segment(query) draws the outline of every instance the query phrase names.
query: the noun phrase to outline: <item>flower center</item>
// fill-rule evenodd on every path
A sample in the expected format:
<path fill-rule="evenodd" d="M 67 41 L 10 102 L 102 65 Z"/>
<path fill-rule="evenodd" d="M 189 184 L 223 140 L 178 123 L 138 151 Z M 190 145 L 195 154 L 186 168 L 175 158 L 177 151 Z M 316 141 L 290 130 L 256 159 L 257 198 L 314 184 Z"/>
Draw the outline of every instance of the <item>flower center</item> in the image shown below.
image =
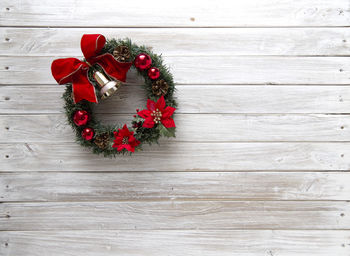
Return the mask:
<path fill-rule="evenodd" d="M 162 113 L 158 108 L 152 112 L 151 115 L 151 117 L 152 115 L 154 119 L 152 120 L 156 123 L 160 123 L 161 117 L 162 117 Z"/>
<path fill-rule="evenodd" d="M 129 140 L 129 138 L 127 137 L 123 137 L 122 142 L 122 144 L 128 144 Z"/>

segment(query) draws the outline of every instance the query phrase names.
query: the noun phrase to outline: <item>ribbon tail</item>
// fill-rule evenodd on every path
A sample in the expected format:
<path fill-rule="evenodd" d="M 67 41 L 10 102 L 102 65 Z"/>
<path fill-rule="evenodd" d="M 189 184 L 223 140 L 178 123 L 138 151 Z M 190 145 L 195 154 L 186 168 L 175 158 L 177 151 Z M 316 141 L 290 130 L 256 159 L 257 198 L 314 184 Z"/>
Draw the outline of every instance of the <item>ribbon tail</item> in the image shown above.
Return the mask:
<path fill-rule="evenodd" d="M 72 83 L 73 93 L 73 99 L 74 103 L 77 103 L 84 99 L 91 102 L 97 103 L 98 101 L 96 95 L 94 86 L 91 84 L 87 77 L 87 73 L 86 75 L 81 74 L 75 77 L 74 78 Z"/>
<path fill-rule="evenodd" d="M 94 58 L 95 62 L 101 66 L 107 75 L 113 78 L 113 79 L 125 82 L 126 78 L 126 75 L 132 65 L 132 62 L 120 62 L 115 59 L 111 54 L 107 53 L 102 55 L 101 55 Z"/>

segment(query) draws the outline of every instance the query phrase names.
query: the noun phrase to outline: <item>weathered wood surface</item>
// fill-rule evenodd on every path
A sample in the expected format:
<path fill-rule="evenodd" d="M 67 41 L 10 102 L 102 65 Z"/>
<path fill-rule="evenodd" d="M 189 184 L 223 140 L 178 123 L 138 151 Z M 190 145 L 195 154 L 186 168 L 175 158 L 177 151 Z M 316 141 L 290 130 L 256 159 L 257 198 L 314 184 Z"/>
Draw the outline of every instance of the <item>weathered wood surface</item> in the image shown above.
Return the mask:
<path fill-rule="evenodd" d="M 252 114 L 248 115 L 230 114 L 179 114 L 174 118 L 178 127 L 176 141 L 197 142 L 256 142 L 307 141 L 350 141 L 350 117 L 342 115 L 282 115 L 260 115 Z M 67 123 L 65 115 L 61 114 L 52 114 L 48 115 L 6 115 L 0 116 L 0 143 L 13 142 L 51 142 L 53 138 L 59 138 L 59 142 L 70 142 L 74 141 L 74 136 L 71 128 Z M 119 123 L 121 125 L 124 123 L 131 123 L 132 115 L 100 114 L 98 116 L 101 122 L 111 124 Z M 42 129 L 47 130 L 46 134 L 41 132 Z M 166 139 L 162 139 L 162 143 L 166 142 Z"/>
<path fill-rule="evenodd" d="M 45 0 L 28 0 L 24 1 L 2 0 L 0 7 L 0 26 L 31 26 L 98 27 L 207 27 L 243 27 L 252 26 L 256 27 L 271 26 L 275 27 L 284 26 L 348 26 L 350 22 L 349 4 L 347 0 L 278 0 L 267 0 L 263 1 L 257 0 L 236 1 L 224 0 L 219 2 L 211 1 L 191 1 L 181 0 L 170 2 L 159 0 L 154 0 L 149 6 L 141 0 L 131 1 L 126 4 L 115 4 L 108 0 L 95 1 L 91 0 L 79 0 L 72 2 L 68 0 L 53 1 Z"/>
<path fill-rule="evenodd" d="M 36 230 L 112 230 L 135 229 L 147 230 L 170 229 L 184 230 L 215 229 L 262 229 L 268 227 L 272 229 L 322 229 L 350 229 L 350 202 L 337 202 L 281 201 L 274 202 L 256 201 L 249 202 L 235 201 L 189 201 L 163 202 L 84 202 L 78 203 L 74 202 L 56 203 L 6 203 L 0 205 L 0 224 L 1 230 L 31 231 Z"/>
<path fill-rule="evenodd" d="M 50 255 L 59 255 L 63 256 L 80 255 L 90 256 L 101 255 L 105 256 L 124 255 L 153 255 L 166 256 L 171 255 L 175 256 L 190 255 L 217 256 L 218 252 L 224 256 L 254 256 L 258 255 L 309 256 L 327 256 L 331 255 L 348 256 L 349 252 L 350 230 L 335 231 L 301 230 L 297 231 L 287 230 L 124 230 L 122 231 L 17 231 L 0 232 L 0 239 L 1 245 L 0 252 L 3 256 L 22 255 L 31 255 L 35 256 Z"/>
<path fill-rule="evenodd" d="M 350 167 L 350 143 L 340 142 L 302 142 L 298 143 L 292 142 L 260 143 L 256 142 L 252 143 L 242 142 L 233 143 L 223 142 L 216 143 L 194 142 L 177 142 L 171 139 L 158 146 L 144 146 L 144 151 L 129 157 L 120 157 L 116 159 L 111 159 L 91 154 L 89 150 L 82 147 L 73 142 L 57 142 L 55 137 L 51 142 L 41 143 L 3 143 L 0 152 L 3 159 L 0 163 L 0 170 L 6 172 L 25 171 L 132 171 L 255 171 L 326 171 L 339 170 L 348 171 Z"/>
<path fill-rule="evenodd" d="M 215 113 L 236 114 L 306 114 L 311 113 L 328 114 L 341 113 L 350 114 L 350 86 L 305 86 L 301 85 L 293 86 L 282 85 L 264 86 L 255 86 L 239 85 L 235 86 L 221 85 L 177 85 L 176 97 L 179 105 L 176 113 L 195 114 Z M 0 114 L 28 114 L 59 113 L 63 113 L 63 102 L 61 98 L 64 91 L 64 86 L 54 85 L 46 85 L 38 86 L 34 85 L 14 86 L 0 86 Z M 145 93 L 139 85 L 134 86 L 125 86 L 121 87 L 120 92 L 111 98 L 96 106 L 95 112 L 102 113 L 134 114 L 136 108 L 143 108 L 146 103 L 146 98 Z"/>
<path fill-rule="evenodd" d="M 346 172 L 213 172 L 117 172 L 110 173 L 105 172 L 27 172 L 23 173 L 0 173 L 0 197 L 3 202 L 34 201 L 76 202 L 81 201 L 112 201 L 135 200 L 139 201 L 162 200 L 245 200 L 249 201 L 254 200 L 309 200 L 348 200 L 350 192 L 350 173 Z"/>
<path fill-rule="evenodd" d="M 311 85 L 320 84 L 324 85 L 335 84 L 350 84 L 350 58 L 342 57 L 305 57 L 285 56 L 281 57 L 267 56 L 175 56 L 168 56 L 164 55 L 164 60 L 169 66 L 176 83 L 183 84 L 313 84 Z M 9 84 L 56 84 L 50 72 L 51 63 L 56 57 L 27 57 L 12 56 L 10 57 L 0 57 L 0 76 L 2 76 L 0 83 L 4 85 Z"/>
<path fill-rule="evenodd" d="M 177 1 L 173 2 L 156 0 L 149 5 L 140 0 L 118 3 L 108 0 L 94 1 L 2 0 L 0 7 L 0 256 L 78 256 L 112 255 L 135 256 L 153 255 L 232 256 L 303 256 L 324 255 L 349 256 L 350 231 L 350 138 L 349 134 L 350 94 L 350 12 L 348 0 L 315 0 Z M 175 78 L 179 105 L 175 119 L 178 127 L 177 139 L 161 140 L 161 146 L 145 147 L 145 151 L 132 156 L 109 159 L 94 155 L 74 143 L 71 128 L 65 124 L 61 96 L 65 86 L 57 86 L 50 72 L 51 61 L 58 57 L 81 57 L 80 36 L 84 33 L 101 33 L 108 37 L 130 37 L 137 43 L 152 46 L 155 53 L 162 53 Z M 94 109 L 103 122 L 129 121 L 137 108 L 145 106 L 145 95 L 140 86 L 142 82 L 132 70 L 128 75 L 128 82 L 118 94 Z"/>
<path fill-rule="evenodd" d="M 240 56 L 245 55 L 249 56 L 280 55 L 302 55 L 315 56 L 330 55 L 334 56 L 348 55 L 350 48 L 350 31 L 346 28 L 306 28 L 301 28 L 187 28 L 123 28 L 119 29 L 111 28 L 71 28 L 68 34 L 65 28 L 5 28 L 0 31 L 0 37 L 6 39 L 0 41 L 0 55 L 23 56 L 78 56 L 82 55 L 80 44 L 81 35 L 85 33 L 94 33 L 98 32 L 109 38 L 132 38 L 133 42 L 150 46 L 156 52 L 162 52 L 168 56 L 196 55 L 201 56 L 205 55 Z M 24 36 L 30 40 L 23 40 Z"/>

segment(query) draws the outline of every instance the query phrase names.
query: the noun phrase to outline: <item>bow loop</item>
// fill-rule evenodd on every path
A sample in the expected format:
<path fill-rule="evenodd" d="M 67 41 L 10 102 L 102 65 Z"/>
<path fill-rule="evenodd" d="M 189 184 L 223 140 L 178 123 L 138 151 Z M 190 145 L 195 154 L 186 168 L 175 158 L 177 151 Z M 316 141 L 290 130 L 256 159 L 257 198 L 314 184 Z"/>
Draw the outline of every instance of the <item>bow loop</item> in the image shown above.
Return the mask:
<path fill-rule="evenodd" d="M 64 84 L 69 83 L 73 81 L 73 76 L 78 72 L 83 70 L 80 70 L 89 66 L 84 62 L 80 61 L 79 59 L 73 58 L 65 58 L 63 59 L 58 59 L 53 61 L 51 67 L 53 76 L 59 85 L 60 84 Z"/>
<path fill-rule="evenodd" d="M 106 40 L 104 36 L 100 34 L 84 34 L 81 39 L 81 49 L 86 60 L 90 62 L 91 58 L 95 57 L 100 53 L 104 46 L 106 42 Z"/>
<path fill-rule="evenodd" d="M 75 103 L 76 103 L 84 99 L 88 100 L 88 101 L 97 103 L 97 100 L 94 87 L 90 82 L 88 78 L 87 72 L 89 67 L 86 63 L 79 60 L 75 58 L 65 58 L 63 59 L 58 59 L 53 61 L 51 66 L 52 74 L 56 81 L 60 84 L 72 83 L 73 87 L 73 99 Z"/>

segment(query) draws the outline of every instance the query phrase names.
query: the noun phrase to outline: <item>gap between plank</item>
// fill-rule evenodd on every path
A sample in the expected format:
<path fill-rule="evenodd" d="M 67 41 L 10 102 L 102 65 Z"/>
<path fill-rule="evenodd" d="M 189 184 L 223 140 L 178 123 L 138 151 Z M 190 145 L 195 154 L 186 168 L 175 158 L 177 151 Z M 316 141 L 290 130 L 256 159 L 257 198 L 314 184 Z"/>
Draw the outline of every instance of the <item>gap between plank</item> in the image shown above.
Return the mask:
<path fill-rule="evenodd" d="M 350 25 L 332 25 L 328 26 L 324 25 L 318 26 L 319 25 L 300 26 L 294 25 L 296 26 L 129 26 L 74 26 L 58 26 L 30 25 L 0 25 L 1 28 L 64 28 L 68 29 L 72 28 L 74 29 L 78 28 L 83 29 L 110 28 L 123 29 L 121 28 L 134 29 L 157 29 L 161 28 L 172 29 L 182 29 L 191 28 L 189 29 L 198 28 L 212 29 L 223 28 L 346 28 L 350 27 Z"/>
<path fill-rule="evenodd" d="M 1 205 L 9 204 L 44 203 L 101 203 L 136 202 L 144 202 L 148 203 L 155 202 L 198 202 L 196 201 L 205 202 L 248 202 L 246 201 L 253 202 L 339 202 L 350 203 L 350 197 L 348 201 L 343 199 L 338 200 L 334 199 L 326 199 L 322 200 L 318 199 L 310 199 L 292 200 L 288 199 L 284 200 L 274 200 L 254 199 L 248 198 L 234 199 L 226 198 L 228 199 L 222 198 L 194 198 L 196 197 L 181 198 L 177 199 L 168 197 L 170 198 L 158 198 L 136 199 L 129 199 L 107 200 L 101 200 L 97 201 L 91 200 L 63 200 L 65 201 L 59 200 L 56 201 L 52 200 L 41 200 L 33 201 L 35 200 L 22 201 L 18 200 L 12 201 L 0 201 Z M 0 218 L 4 218 L 1 215 Z"/>

